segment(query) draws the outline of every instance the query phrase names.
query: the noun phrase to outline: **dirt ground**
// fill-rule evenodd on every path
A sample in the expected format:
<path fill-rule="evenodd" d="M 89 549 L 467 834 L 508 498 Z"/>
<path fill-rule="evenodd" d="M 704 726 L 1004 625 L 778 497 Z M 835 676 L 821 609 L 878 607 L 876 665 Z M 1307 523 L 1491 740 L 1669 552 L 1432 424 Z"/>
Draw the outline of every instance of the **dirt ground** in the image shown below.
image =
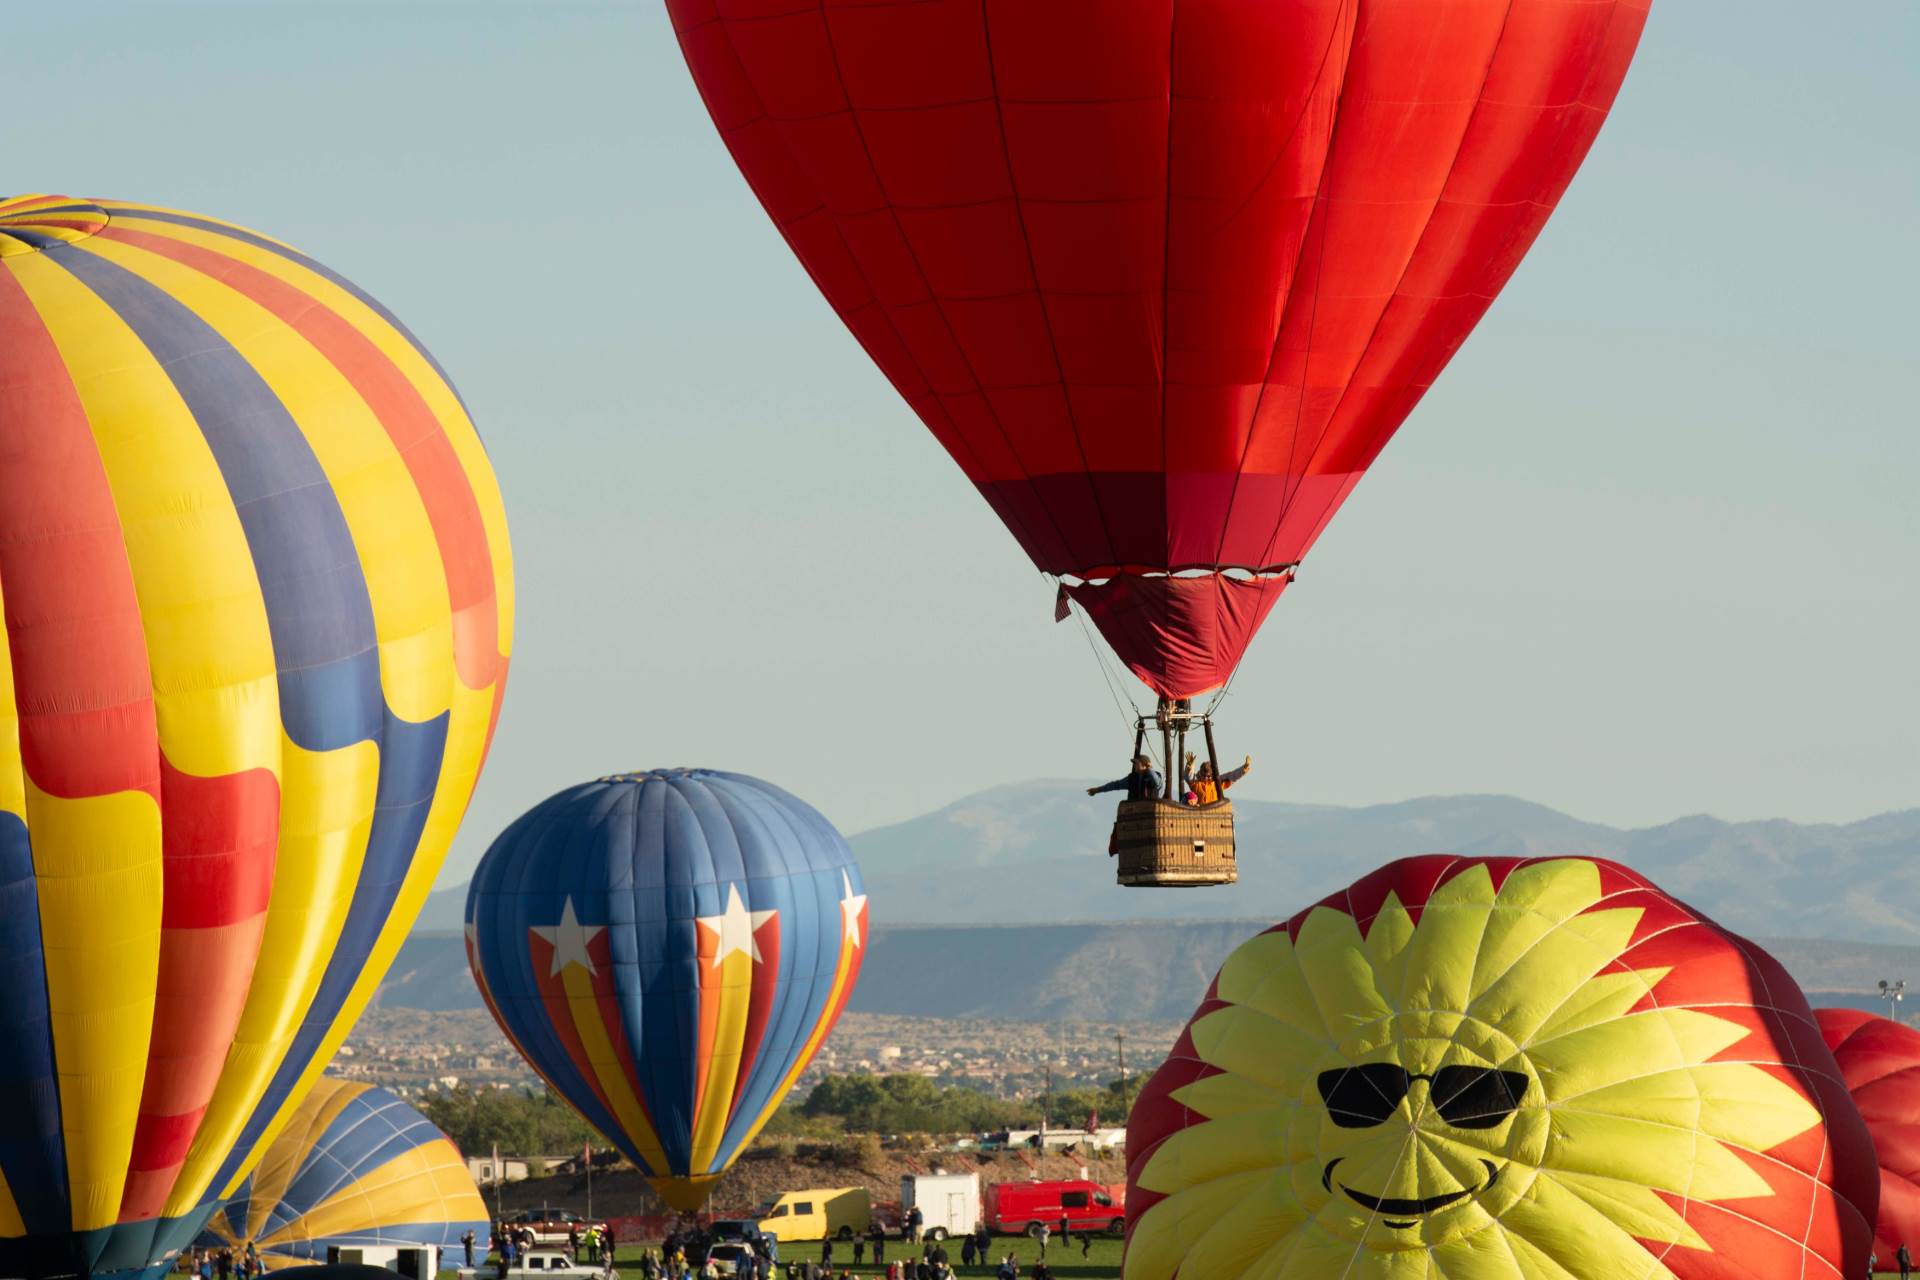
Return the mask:
<path fill-rule="evenodd" d="M 851 1164 L 847 1155 L 802 1144 L 791 1152 L 777 1145 L 752 1148 L 723 1176 L 708 1205 L 717 1216 L 747 1212 L 786 1191 L 816 1187 L 868 1186 L 876 1205 L 898 1201 L 901 1176 L 911 1173 L 979 1171 L 982 1183 L 1086 1177 L 1105 1184 L 1125 1181 L 1124 1159 L 1117 1153 L 1083 1157 L 1071 1154 L 922 1152 L 883 1150 Z M 592 1181 L 592 1213 L 601 1218 L 669 1212 L 665 1205 L 629 1166 L 613 1171 L 596 1169 Z M 582 1175 L 562 1173 L 505 1185 L 499 1197 L 506 1212 L 533 1207 L 556 1207 L 587 1212 L 587 1179 Z M 493 1187 L 483 1189 L 490 1208 L 495 1198 Z"/>

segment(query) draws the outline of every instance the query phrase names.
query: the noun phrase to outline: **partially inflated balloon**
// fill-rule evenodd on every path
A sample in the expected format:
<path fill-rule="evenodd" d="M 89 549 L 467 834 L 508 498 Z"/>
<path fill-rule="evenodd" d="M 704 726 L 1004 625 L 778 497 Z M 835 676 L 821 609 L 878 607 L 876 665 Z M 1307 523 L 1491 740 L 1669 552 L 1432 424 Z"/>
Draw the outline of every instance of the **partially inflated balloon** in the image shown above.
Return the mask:
<path fill-rule="evenodd" d="M 1509 280 L 1585 158 L 1618 92 L 1648 13 L 1644 0 L 665 0 L 689 68 L 735 163 L 837 314 L 1042 570 L 1060 576 L 1131 670 L 1166 697 L 1185 697 L 1223 682 L 1316 538 Z"/>
<path fill-rule="evenodd" d="M 1920 1253 L 1920 1030 L 1851 1008 L 1816 1010 L 1820 1028 L 1872 1138 L 1880 1171 L 1880 1195 L 1875 1247 L 1883 1262 L 1890 1261 L 1900 1244 Z"/>
<path fill-rule="evenodd" d="M 510 562 L 500 494 L 470 420 L 440 369 L 397 320 L 349 282 L 282 243 L 214 219 L 129 203 L 42 196 L 0 201 L 0 696 L 0 1078 L 0 1275 L 138 1271 L 180 1247 L 255 1162 L 356 1019 L 419 911 L 470 796 L 500 706 L 511 630 Z"/>
<path fill-rule="evenodd" d="M 393 1094 L 366 1083 L 324 1078 L 317 1083 L 234 1197 L 214 1214 L 198 1244 L 209 1248 L 254 1246 L 269 1271 L 327 1260 L 329 1248 L 384 1244 L 456 1246 L 469 1230 L 483 1243 L 490 1233 L 490 1213 L 457 1148 L 435 1125 Z"/>
<path fill-rule="evenodd" d="M 1144 1090 L 1129 1122 L 1126 1280 L 1414 1280 L 1563 1280 L 1567 1277 L 1705 1280 L 1863 1276 L 1877 1195 L 1871 1145 L 1800 991 L 1775 961 L 1620 866 L 1592 859 L 1464 859 L 1434 856 L 1395 862 L 1243 945 L 1230 956 L 1167 1061 Z"/>
<path fill-rule="evenodd" d="M 470 884 L 466 918 L 469 958 L 480 990 L 508 1037 L 551 1086 L 622 1150 L 673 1206 L 691 1210 L 704 1202 L 714 1182 L 767 1121 L 829 1033 L 854 988 L 867 934 L 867 900 L 847 843 L 819 812 L 775 786 L 741 774 L 677 768 L 605 778 L 560 792 L 521 817 L 486 852 Z"/>

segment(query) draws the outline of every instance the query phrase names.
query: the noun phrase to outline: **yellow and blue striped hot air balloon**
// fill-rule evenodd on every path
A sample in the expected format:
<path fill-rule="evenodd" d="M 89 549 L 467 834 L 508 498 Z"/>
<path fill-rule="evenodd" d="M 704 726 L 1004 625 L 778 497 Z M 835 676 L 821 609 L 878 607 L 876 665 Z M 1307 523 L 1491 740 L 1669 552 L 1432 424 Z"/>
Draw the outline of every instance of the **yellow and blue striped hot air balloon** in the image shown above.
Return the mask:
<path fill-rule="evenodd" d="M 510 556 L 500 495 L 472 423 L 441 369 L 398 321 L 354 285 L 282 243 L 215 219 L 123 202 L 32 196 L 0 201 L 0 711 L 0 1090 L 0 1275 L 138 1273 L 174 1254 L 254 1166 L 354 1022 L 418 912 L 469 799 L 499 711 L 511 634 Z"/>
<path fill-rule="evenodd" d="M 471 1230 L 483 1249 L 490 1233 L 490 1216 L 457 1148 L 433 1123 L 388 1091 L 366 1083 L 321 1078 L 233 1198 L 213 1214 L 197 1244 L 240 1251 L 252 1243 L 268 1270 L 327 1261 L 329 1246 L 352 1247 L 383 1244 L 454 1246 Z"/>

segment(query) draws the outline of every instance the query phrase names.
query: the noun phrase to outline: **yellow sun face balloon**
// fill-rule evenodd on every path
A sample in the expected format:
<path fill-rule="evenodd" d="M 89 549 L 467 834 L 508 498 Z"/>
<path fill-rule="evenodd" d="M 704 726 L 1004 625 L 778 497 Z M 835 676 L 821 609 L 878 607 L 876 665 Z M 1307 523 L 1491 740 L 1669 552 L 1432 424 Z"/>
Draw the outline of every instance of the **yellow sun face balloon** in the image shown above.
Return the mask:
<path fill-rule="evenodd" d="M 1877 1191 L 1872 1149 L 1799 990 L 1771 958 L 1680 905 L 1628 870 L 1595 859 L 1474 860 L 1434 857 L 1399 861 L 1237 949 L 1132 1115 L 1125 1280 L 1412 1280 L 1856 1276 L 1864 1272 Z"/>

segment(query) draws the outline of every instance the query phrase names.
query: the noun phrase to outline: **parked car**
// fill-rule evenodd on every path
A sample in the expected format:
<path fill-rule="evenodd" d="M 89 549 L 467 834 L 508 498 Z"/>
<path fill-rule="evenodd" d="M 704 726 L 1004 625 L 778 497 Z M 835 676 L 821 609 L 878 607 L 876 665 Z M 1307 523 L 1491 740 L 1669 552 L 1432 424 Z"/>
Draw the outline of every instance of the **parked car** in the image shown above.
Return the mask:
<path fill-rule="evenodd" d="M 742 1262 L 753 1257 L 753 1252 L 750 1245 L 739 1242 L 722 1242 L 713 1244 L 707 1254 L 706 1260 L 712 1262 L 722 1276 L 738 1275 Z"/>
<path fill-rule="evenodd" d="M 716 1242 L 740 1242 L 752 1248 L 763 1241 L 766 1245 L 772 1260 L 778 1261 L 777 1237 L 760 1230 L 758 1221 L 747 1219 L 716 1219 L 707 1228 L 708 1236 Z"/>
<path fill-rule="evenodd" d="M 1073 1232 L 1100 1231 L 1116 1237 L 1124 1234 L 1124 1187 L 1113 1187 L 1085 1180 L 1004 1182 L 987 1186 L 985 1216 L 988 1227 L 998 1233 L 1037 1236 L 1042 1225 L 1057 1233 L 1063 1216 Z"/>
<path fill-rule="evenodd" d="M 557 1208 L 544 1207 L 519 1210 L 507 1215 L 501 1220 L 504 1227 L 513 1230 L 531 1230 L 536 1245 L 565 1245 L 575 1231 L 584 1236 L 590 1226 L 605 1229 L 605 1220 L 590 1220 L 575 1212 Z"/>

